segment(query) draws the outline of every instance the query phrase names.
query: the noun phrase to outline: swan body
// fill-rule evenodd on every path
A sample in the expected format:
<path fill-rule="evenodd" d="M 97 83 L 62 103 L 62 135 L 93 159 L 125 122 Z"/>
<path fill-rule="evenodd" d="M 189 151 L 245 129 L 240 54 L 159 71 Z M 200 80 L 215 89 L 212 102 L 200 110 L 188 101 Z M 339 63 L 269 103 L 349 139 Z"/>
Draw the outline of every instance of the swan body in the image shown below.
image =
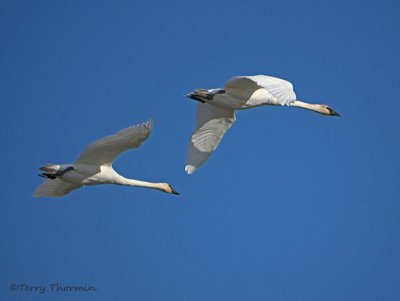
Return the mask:
<path fill-rule="evenodd" d="M 157 183 L 128 179 L 120 175 L 113 169 L 112 164 L 118 155 L 129 149 L 138 148 L 150 135 L 152 128 L 152 120 L 142 124 L 129 127 L 120 131 L 116 134 L 105 137 L 89 145 L 75 162 L 70 164 L 50 164 L 40 168 L 44 173 L 38 175 L 47 179 L 46 181 L 35 190 L 33 196 L 40 197 L 57 197 L 65 195 L 74 190 L 84 186 L 90 186 L 104 184 L 112 184 L 130 186 L 137 186 L 156 189 L 167 193 L 178 194 L 168 183 Z"/>
<path fill-rule="evenodd" d="M 329 116 L 341 116 L 328 106 L 323 104 L 311 104 L 297 100 L 292 84 L 286 80 L 264 75 L 257 75 L 255 76 L 240 76 L 232 78 L 225 84 L 224 88 L 212 89 L 199 89 L 185 95 L 190 98 L 199 101 L 196 113 L 196 130 L 191 136 L 185 170 L 189 174 L 194 173 L 208 158 L 216 149 L 225 133 L 232 125 L 236 119 L 235 114 L 235 110 L 242 110 L 267 105 L 291 106 L 305 109 Z"/>

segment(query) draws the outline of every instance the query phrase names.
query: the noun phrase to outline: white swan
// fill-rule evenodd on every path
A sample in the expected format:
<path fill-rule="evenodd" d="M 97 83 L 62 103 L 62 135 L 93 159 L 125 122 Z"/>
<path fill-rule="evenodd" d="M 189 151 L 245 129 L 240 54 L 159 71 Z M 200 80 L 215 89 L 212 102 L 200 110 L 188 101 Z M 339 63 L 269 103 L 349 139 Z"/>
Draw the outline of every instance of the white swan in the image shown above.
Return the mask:
<path fill-rule="evenodd" d="M 206 89 L 200 89 L 186 95 L 188 97 L 200 102 L 197 107 L 196 118 L 196 129 L 192 136 L 189 144 L 189 148 L 185 170 L 188 174 L 192 174 L 204 163 L 217 147 L 226 131 L 230 128 L 235 120 L 235 110 L 247 109 L 264 105 L 286 105 L 311 110 L 324 115 L 335 116 L 341 116 L 328 106 L 321 104 L 310 104 L 297 100 L 291 83 L 285 80 L 265 75 L 257 75 L 255 76 L 243 76 L 235 77 L 228 81 L 223 88 L 204 90 Z"/>
<path fill-rule="evenodd" d="M 33 196 L 38 197 L 48 196 L 49 197 L 57 197 L 65 195 L 74 190 L 79 188 L 84 185 L 88 186 L 102 184 L 112 184 L 132 186 L 138 186 L 160 190 L 167 193 L 178 194 L 168 183 L 154 183 L 124 178 L 113 169 L 112 164 L 118 155 L 127 150 L 133 148 L 138 148 L 150 135 L 152 128 L 152 120 L 145 123 L 124 129 L 115 134 L 103 138 L 89 145 L 81 154 L 77 161 L 73 163 L 60 165 L 54 164 L 49 164 L 39 169 L 46 172 L 38 175 L 47 178 L 45 182 L 35 190 Z"/>

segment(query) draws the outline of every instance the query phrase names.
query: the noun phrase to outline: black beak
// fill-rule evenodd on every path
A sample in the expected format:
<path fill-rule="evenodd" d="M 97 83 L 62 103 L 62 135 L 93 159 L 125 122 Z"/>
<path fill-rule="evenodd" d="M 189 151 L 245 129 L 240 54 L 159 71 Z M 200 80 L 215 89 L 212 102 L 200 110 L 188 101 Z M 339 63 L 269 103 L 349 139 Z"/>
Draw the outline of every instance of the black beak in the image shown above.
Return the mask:
<path fill-rule="evenodd" d="M 176 195 L 180 195 L 181 194 L 173 189 L 171 192 L 171 193 Z"/>
<path fill-rule="evenodd" d="M 180 195 L 179 191 L 178 193 L 174 188 L 171 187 L 173 186 L 170 186 L 171 190 L 171 193 L 176 195 Z"/>
<path fill-rule="evenodd" d="M 342 117 L 339 113 L 330 108 L 328 108 L 329 112 L 330 112 L 330 116 L 335 116 Z"/>

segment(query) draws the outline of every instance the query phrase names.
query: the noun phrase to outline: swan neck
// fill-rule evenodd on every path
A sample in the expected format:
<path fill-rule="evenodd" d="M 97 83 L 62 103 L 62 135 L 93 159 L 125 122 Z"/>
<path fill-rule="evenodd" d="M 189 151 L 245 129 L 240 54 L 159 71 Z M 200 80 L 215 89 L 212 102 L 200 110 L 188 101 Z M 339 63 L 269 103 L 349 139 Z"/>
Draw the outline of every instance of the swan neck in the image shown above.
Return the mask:
<path fill-rule="evenodd" d="M 313 104 L 300 101 L 296 100 L 292 102 L 291 101 L 290 106 L 297 107 L 313 111 L 320 113 L 325 114 L 325 112 L 321 105 L 319 104 Z"/>
<path fill-rule="evenodd" d="M 117 182 L 117 184 L 127 186 L 133 186 L 150 188 L 155 189 L 162 190 L 162 186 L 161 183 L 156 183 L 143 181 L 132 179 L 125 178 L 121 176 L 120 177 Z"/>

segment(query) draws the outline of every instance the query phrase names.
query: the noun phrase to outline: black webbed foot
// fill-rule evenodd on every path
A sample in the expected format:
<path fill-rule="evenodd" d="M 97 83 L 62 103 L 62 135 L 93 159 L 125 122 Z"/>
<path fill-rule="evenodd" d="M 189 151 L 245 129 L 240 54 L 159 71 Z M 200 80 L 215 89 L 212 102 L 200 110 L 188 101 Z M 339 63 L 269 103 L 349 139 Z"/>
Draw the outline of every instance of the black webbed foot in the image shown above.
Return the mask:
<path fill-rule="evenodd" d="M 70 171 L 74 170 L 74 167 L 70 166 L 69 167 L 65 169 L 64 173 Z"/>
<path fill-rule="evenodd" d="M 59 171 L 54 175 L 58 176 L 62 176 L 66 173 L 75 169 L 71 166 L 70 166 L 68 167 L 64 170 L 63 171 Z"/>
<path fill-rule="evenodd" d="M 56 175 L 46 173 L 42 173 L 37 175 L 44 178 L 48 178 L 53 180 L 57 178 Z"/>
<path fill-rule="evenodd" d="M 202 103 L 205 103 L 205 101 L 197 95 L 193 93 L 189 93 L 191 94 L 184 95 L 187 97 L 194 100 L 198 101 Z"/>

